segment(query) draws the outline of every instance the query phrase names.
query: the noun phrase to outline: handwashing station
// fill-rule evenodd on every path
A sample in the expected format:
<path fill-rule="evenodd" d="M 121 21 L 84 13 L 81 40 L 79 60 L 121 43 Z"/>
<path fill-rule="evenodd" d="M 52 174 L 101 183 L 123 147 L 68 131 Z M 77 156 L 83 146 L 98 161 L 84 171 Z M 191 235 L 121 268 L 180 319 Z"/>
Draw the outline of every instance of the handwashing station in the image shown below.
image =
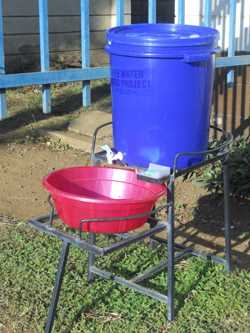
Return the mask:
<path fill-rule="evenodd" d="M 224 265 L 229 272 L 231 268 L 230 215 L 228 155 L 232 137 L 217 128 L 213 128 L 219 133 L 220 141 L 215 147 L 209 149 L 209 128 L 214 69 L 215 54 L 218 49 L 218 31 L 207 27 L 169 24 L 138 24 L 113 28 L 108 31 L 106 50 L 110 55 L 113 122 L 98 127 L 93 135 L 91 158 L 92 166 L 73 167 L 55 171 L 44 178 L 43 184 L 49 193 L 50 214 L 29 221 L 30 225 L 40 231 L 58 238 L 62 241 L 62 249 L 45 332 L 52 332 L 63 276 L 70 246 L 76 246 L 88 252 L 88 281 L 92 284 L 96 275 L 104 279 L 109 279 L 165 303 L 167 307 L 166 314 L 169 320 L 174 320 L 174 268 L 176 262 L 191 255 L 202 257 Z M 198 168 L 221 160 L 224 172 L 225 258 L 198 252 L 175 242 L 175 182 L 176 178 Z M 166 244 L 166 256 L 159 264 L 128 280 L 111 272 L 97 267 L 96 256 L 105 256 L 145 239 Z M 166 270 L 167 295 L 145 287 L 143 282 Z M 103 141 L 103 149 L 99 151 L 95 145 L 99 132 L 106 126 L 113 126 L 113 147 L 109 147 Z M 98 234 L 112 235 L 113 243 L 105 247 L 98 245 Z M 57 220 L 78 232 L 65 232 L 53 221 Z M 166 211 L 167 221 L 159 221 L 157 214 L 161 210 Z M 158 198 L 163 198 L 161 206 L 157 205 Z M 165 237 L 158 236 L 159 232 L 165 232 Z"/>

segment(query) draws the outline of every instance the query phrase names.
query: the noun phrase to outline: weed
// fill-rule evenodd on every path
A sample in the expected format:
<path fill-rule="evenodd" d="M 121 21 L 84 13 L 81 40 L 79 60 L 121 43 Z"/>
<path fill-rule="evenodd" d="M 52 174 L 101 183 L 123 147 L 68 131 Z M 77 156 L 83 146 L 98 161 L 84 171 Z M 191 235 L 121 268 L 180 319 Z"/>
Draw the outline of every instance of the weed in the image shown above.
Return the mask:
<path fill-rule="evenodd" d="M 231 191 L 234 196 L 240 198 L 250 198 L 250 137 L 241 137 L 233 142 L 231 146 L 231 150 L 228 161 L 231 175 Z M 211 192 L 217 194 L 221 194 L 223 191 L 223 173 L 221 161 L 202 169 L 202 171 L 194 172 L 190 173 L 186 178 L 190 178 L 195 174 L 197 178 L 195 179 L 202 184 Z"/>

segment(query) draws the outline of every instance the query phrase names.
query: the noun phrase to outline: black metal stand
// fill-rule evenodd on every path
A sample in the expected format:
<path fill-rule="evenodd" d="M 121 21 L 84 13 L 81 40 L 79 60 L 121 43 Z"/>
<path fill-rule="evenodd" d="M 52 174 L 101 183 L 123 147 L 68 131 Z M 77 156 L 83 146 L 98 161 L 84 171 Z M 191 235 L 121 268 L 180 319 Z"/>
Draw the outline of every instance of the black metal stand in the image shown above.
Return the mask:
<path fill-rule="evenodd" d="M 39 231 L 58 238 L 58 239 L 62 240 L 62 248 L 52 297 L 48 317 L 46 324 L 45 333 L 49 333 L 52 332 L 53 325 L 55 318 L 57 305 L 68 255 L 70 245 L 74 245 L 84 250 L 88 251 L 89 255 L 88 260 L 88 281 L 93 283 L 94 276 L 97 275 L 105 279 L 111 279 L 119 283 L 157 300 L 167 303 L 168 301 L 168 297 L 158 292 L 142 286 L 139 283 L 157 274 L 166 268 L 166 260 L 153 268 L 148 270 L 144 273 L 130 280 L 127 280 L 108 271 L 102 270 L 95 266 L 95 256 L 105 256 L 113 252 L 121 249 L 155 235 L 162 231 L 166 230 L 166 223 L 158 222 L 155 227 L 149 229 L 141 232 L 136 233 L 120 234 L 114 235 L 117 239 L 114 243 L 106 247 L 97 247 L 95 234 L 89 234 L 88 240 L 81 239 L 81 235 L 77 236 L 73 236 L 58 230 L 58 229 L 51 224 L 51 213 L 46 216 L 41 217 L 28 221 L 31 226 Z M 53 219 L 57 218 L 57 215 L 53 214 Z M 135 218 L 135 215 L 127 218 Z M 83 223 L 91 221 L 87 220 Z M 179 260 L 178 256 L 175 260 Z M 143 216 L 142 214 L 137 216 Z M 99 222 L 96 219 L 95 222 Z"/>
<path fill-rule="evenodd" d="M 176 262 L 190 255 L 201 257 L 224 265 L 227 271 L 231 272 L 232 267 L 231 260 L 231 243 L 230 228 L 231 224 L 230 185 L 228 160 L 229 148 L 232 138 L 227 135 L 219 146 L 207 151 L 192 153 L 189 152 L 177 154 L 175 159 L 173 168 L 169 177 L 157 181 L 167 183 L 167 191 L 166 195 L 167 201 L 165 208 L 167 212 L 167 223 L 160 222 L 154 217 L 157 210 L 143 214 L 121 218 L 121 220 L 132 219 L 136 217 L 148 216 L 149 220 L 150 228 L 142 232 L 121 234 L 115 235 L 119 239 L 107 247 L 98 247 L 96 244 L 96 235 L 90 233 L 87 241 L 81 238 L 81 231 L 83 223 L 108 221 L 106 222 L 111 222 L 115 219 L 100 219 L 82 220 L 79 236 L 73 236 L 67 233 L 63 233 L 53 226 L 53 221 L 55 217 L 53 205 L 51 205 L 51 213 L 47 216 L 42 217 L 29 221 L 30 225 L 40 231 L 58 238 L 63 241 L 63 245 L 52 298 L 45 330 L 46 333 L 50 333 L 52 330 L 64 272 L 69 250 L 71 244 L 84 250 L 88 251 L 88 282 L 92 284 L 95 274 L 105 279 L 110 279 L 135 290 L 143 294 L 165 303 L 168 307 L 167 316 L 168 320 L 174 320 L 174 293 L 175 289 L 174 268 Z M 224 193 L 225 253 L 225 259 L 218 256 L 195 251 L 175 242 L 175 237 L 174 233 L 175 229 L 174 223 L 175 219 L 175 178 L 210 163 L 214 163 L 217 161 L 221 161 L 223 165 Z M 162 261 L 156 266 L 149 269 L 130 280 L 127 280 L 108 271 L 102 270 L 95 266 L 95 260 L 96 256 L 104 256 L 140 241 L 146 238 L 165 244 L 167 247 L 167 258 Z M 159 274 L 162 270 L 167 270 L 167 279 L 168 295 L 166 295 L 140 285 L 140 283 Z M 201 155 L 208 157 L 199 164 L 184 170 L 177 170 L 178 159 L 184 156 L 198 156 Z M 108 123 L 97 128 L 94 134 L 93 139 L 91 158 L 93 164 L 97 164 L 105 161 L 105 152 L 95 153 L 96 138 L 99 130 L 104 127 L 112 123 Z M 167 239 L 160 238 L 157 234 L 165 230 L 167 233 Z M 148 181 L 154 181 L 156 180 L 143 177 L 139 177 Z"/>
<path fill-rule="evenodd" d="M 88 255 L 88 283 L 89 283 L 93 282 L 94 278 L 94 275 L 92 271 L 91 273 L 91 268 L 94 264 L 95 260 L 95 254 L 91 252 L 89 252 Z M 89 236 L 89 240 L 90 244 L 94 245 L 96 240 L 96 235 L 94 233 L 90 233 Z"/>
<path fill-rule="evenodd" d="M 232 269 L 231 256 L 231 207 L 230 200 L 231 202 L 230 195 L 230 181 L 229 168 L 227 158 L 223 161 L 223 171 L 224 191 L 224 219 L 225 227 L 224 225 L 225 235 L 225 250 L 226 264 L 226 268 L 229 273 Z"/>
<path fill-rule="evenodd" d="M 169 202 L 168 211 L 168 222 L 167 235 L 168 243 L 167 241 L 168 247 L 167 245 L 168 259 L 168 280 L 167 278 L 168 286 L 168 314 L 167 316 L 170 321 L 174 320 L 174 258 L 175 254 L 174 243 L 174 218 L 175 214 L 174 209 L 174 178 L 171 174 L 170 179 L 168 186 L 168 198 Z"/>
<path fill-rule="evenodd" d="M 45 329 L 45 333 L 48 333 L 52 331 L 53 326 L 56 313 L 56 309 L 58 302 L 64 273 L 69 251 L 69 246 L 70 244 L 68 242 L 64 241 L 62 246 L 61 255 L 59 261 L 58 269 L 57 271 L 56 280 L 50 305 L 48 317 Z"/>

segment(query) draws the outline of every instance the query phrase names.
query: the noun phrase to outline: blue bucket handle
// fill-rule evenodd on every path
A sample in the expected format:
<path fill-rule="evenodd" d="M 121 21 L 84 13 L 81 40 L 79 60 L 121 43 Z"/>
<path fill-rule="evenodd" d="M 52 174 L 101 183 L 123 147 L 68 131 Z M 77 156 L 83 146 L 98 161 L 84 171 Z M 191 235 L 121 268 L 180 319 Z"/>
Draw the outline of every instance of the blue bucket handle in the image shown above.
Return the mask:
<path fill-rule="evenodd" d="M 188 54 L 184 55 L 184 57 L 183 61 L 187 63 L 193 63 L 202 62 L 206 62 L 210 59 L 211 55 L 211 53 L 204 53 L 200 54 Z"/>
<path fill-rule="evenodd" d="M 189 63 L 203 62 L 207 62 L 210 58 L 212 53 L 213 54 L 214 54 L 220 51 L 220 47 L 216 48 L 210 52 L 203 53 L 197 54 L 185 54 L 184 57 L 184 62 Z"/>

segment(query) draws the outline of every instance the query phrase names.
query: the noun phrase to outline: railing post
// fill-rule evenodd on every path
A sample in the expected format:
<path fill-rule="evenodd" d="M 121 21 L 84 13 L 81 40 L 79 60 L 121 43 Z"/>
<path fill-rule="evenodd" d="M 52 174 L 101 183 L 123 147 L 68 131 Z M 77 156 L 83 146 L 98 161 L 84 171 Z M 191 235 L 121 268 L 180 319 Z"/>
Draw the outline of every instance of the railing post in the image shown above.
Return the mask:
<path fill-rule="evenodd" d="M 119 26 L 124 24 L 124 0 L 116 0 L 116 25 Z"/>
<path fill-rule="evenodd" d="M 185 22 L 185 0 L 178 0 L 178 23 L 180 24 L 184 24 Z"/>
<path fill-rule="evenodd" d="M 229 19 L 229 40 L 228 53 L 228 57 L 231 57 L 235 55 L 235 51 L 236 45 L 235 40 L 236 20 L 236 10 L 237 0 L 230 0 Z M 228 84 L 232 84 L 234 81 L 234 71 L 230 71 L 227 76 L 227 82 Z"/>
<path fill-rule="evenodd" d="M 40 53 L 41 71 L 44 72 L 49 71 L 50 64 L 49 45 L 48 19 L 48 0 L 39 0 L 39 16 L 40 38 Z M 43 113 L 47 114 L 51 112 L 51 96 L 50 85 L 43 85 L 42 91 L 43 107 Z"/>
<path fill-rule="evenodd" d="M 157 0 L 147 0 L 149 1 L 148 6 L 148 22 L 151 23 L 156 23 L 157 21 Z"/>
<path fill-rule="evenodd" d="M 206 26 L 211 26 L 212 16 L 212 0 L 205 0 L 204 13 L 204 19 L 203 24 Z"/>
<path fill-rule="evenodd" d="M 81 51 L 82 67 L 83 69 L 90 66 L 90 21 L 89 16 L 90 18 L 89 0 L 81 0 Z M 83 81 L 82 96 L 82 101 L 83 107 L 87 107 L 90 106 L 91 102 L 91 94 L 90 81 Z"/>
<path fill-rule="evenodd" d="M 4 1 L 0 0 L 0 77 L 5 74 L 5 68 L 4 49 L 4 38 L 3 19 L 3 2 Z M 1 120 L 6 117 L 7 114 L 6 109 L 6 98 L 5 89 L 0 89 L 0 120 Z"/>

